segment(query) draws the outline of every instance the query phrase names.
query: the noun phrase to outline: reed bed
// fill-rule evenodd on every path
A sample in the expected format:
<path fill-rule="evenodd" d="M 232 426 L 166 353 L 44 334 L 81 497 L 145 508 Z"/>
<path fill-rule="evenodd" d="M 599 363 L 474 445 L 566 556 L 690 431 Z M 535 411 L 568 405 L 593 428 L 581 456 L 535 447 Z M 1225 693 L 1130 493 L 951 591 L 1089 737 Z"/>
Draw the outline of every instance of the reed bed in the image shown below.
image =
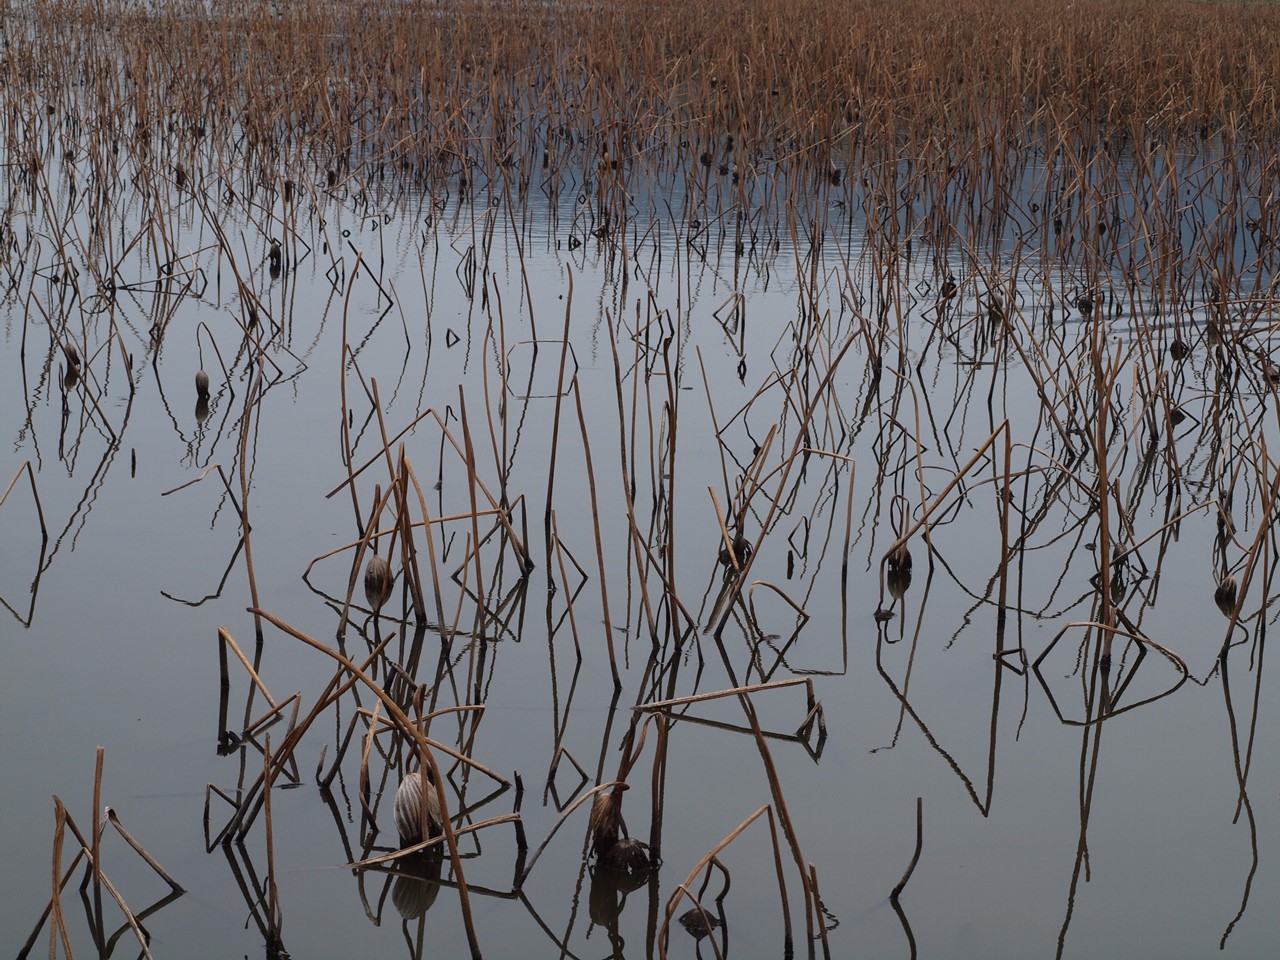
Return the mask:
<path fill-rule="evenodd" d="M 582 232 L 617 237 L 629 224 L 642 233 L 674 209 L 691 235 L 716 225 L 746 249 L 761 247 L 818 216 L 831 200 L 860 211 L 894 241 L 914 235 L 945 244 L 953 231 L 1000 233 L 1021 213 L 1020 231 L 1091 227 L 1117 213 L 1105 181 L 1125 153 L 1244 150 L 1265 166 L 1280 123 L 1272 6 L 1122 2 L 996 4 L 981 0 L 897 4 L 752 1 L 730 16 L 677 4 L 463 3 L 260 4 L 44 4 L 14 9 L 3 69 L 10 103 L 4 136 L 11 165 L 33 191 L 64 165 L 94 206 L 124 172 L 147 208 L 178 211 L 193 193 L 241 197 L 269 214 L 275 201 L 303 204 L 328 191 L 353 196 L 372 213 L 383 199 L 406 196 L 565 200 Z M 1032 160 L 1045 165 L 1044 179 L 1033 191 L 1019 188 Z M 1274 199 L 1257 228 L 1274 234 Z M 274 270 L 290 245 L 281 223 Z M 163 246 L 174 231 L 157 227 L 148 241 Z"/>
<path fill-rule="evenodd" d="M 219 601 L 217 746 L 226 774 L 205 786 L 204 851 L 223 855 L 268 955 L 284 955 L 288 873 L 276 828 L 280 790 L 314 782 L 365 915 L 379 926 L 390 898 L 412 956 L 424 955 L 429 912 L 449 888 L 469 953 L 485 952 L 476 899 L 504 900 L 569 957 L 598 924 L 617 955 L 636 926 L 650 956 L 667 956 L 677 927 L 726 956 L 735 885 L 776 888 L 775 934 L 785 955 L 830 956 L 839 925 L 817 882 L 831 841 L 860 829 L 792 815 L 833 736 L 822 700 L 873 674 L 892 705 L 892 743 L 915 731 L 983 818 L 991 816 L 1011 688 L 1079 735 L 1079 834 L 1059 952 L 1088 866 L 1088 834 L 1104 724 L 1150 704 L 1221 687 L 1237 808 L 1258 848 L 1249 777 L 1265 734 L 1263 656 L 1273 610 L 1280 443 L 1277 235 L 1280 230 L 1280 6 L 1081 0 L 1073 3 L 752 1 L 731 10 L 666 3 L 312 3 L 9 3 L 2 29 L 0 302 L 27 404 L 14 424 L 22 460 L 0 502 L 6 524 L 29 488 L 40 532 L 29 611 L 0 600 L 29 629 L 42 573 L 73 548 L 126 445 L 137 475 L 136 404 L 162 408 L 185 479 L 163 492 L 235 542 L 216 587 L 188 607 Z M 303 531 L 302 604 L 279 585 L 264 464 L 307 418 L 291 412 L 314 388 L 325 429 L 290 484 L 326 488 L 308 505 L 334 540 Z M 991 663 L 986 769 L 961 761 L 917 677 L 976 650 Z M 545 750 L 506 769 L 497 686 L 535 643 L 544 660 L 515 687 L 536 686 L 551 727 Z M 746 748 L 751 796 L 725 795 L 671 772 L 707 744 Z M 915 791 L 915 847 L 882 883 L 915 955 L 903 888 L 929 865 L 922 800 Z M 1190 568 L 1221 615 L 1208 642 L 1179 634 Z M 693 808 L 716 821 L 698 848 L 668 842 Z M 297 681 L 298 663 L 325 665 L 318 690 Z M 900 807 L 902 860 L 911 848 L 909 798 Z M 42 451 L 54 448 L 63 478 L 42 471 Z M 525 779 L 542 784 L 539 809 L 526 802 Z M 74 499 L 48 492 L 89 477 Z M 64 931 L 55 890 L 49 930 Z M 647 914 L 624 908 L 643 889 Z"/>

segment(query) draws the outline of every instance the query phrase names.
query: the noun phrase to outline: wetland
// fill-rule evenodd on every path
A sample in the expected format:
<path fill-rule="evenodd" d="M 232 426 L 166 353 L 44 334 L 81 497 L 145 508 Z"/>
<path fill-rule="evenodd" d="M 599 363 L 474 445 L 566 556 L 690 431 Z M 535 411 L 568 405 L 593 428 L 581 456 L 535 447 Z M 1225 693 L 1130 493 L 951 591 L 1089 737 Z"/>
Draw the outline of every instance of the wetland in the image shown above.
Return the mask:
<path fill-rule="evenodd" d="M 960 957 L 1269 956 L 1280 936 L 1280 712 L 1266 670 L 1280 498 L 1280 7 L 1267 3 L 749 0 L 732 8 L 640 2 L 8 2 L 0 4 L 0 713 L 0 933 L 17 956 L 157 956 Z"/>

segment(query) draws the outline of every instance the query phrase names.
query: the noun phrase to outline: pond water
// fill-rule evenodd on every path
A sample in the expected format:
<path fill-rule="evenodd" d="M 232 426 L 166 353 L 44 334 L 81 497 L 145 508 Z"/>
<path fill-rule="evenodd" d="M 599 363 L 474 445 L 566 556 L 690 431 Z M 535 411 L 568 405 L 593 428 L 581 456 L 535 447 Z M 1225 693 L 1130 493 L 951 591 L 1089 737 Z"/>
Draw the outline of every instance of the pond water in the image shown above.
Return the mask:
<path fill-rule="evenodd" d="M 147 929 L 155 957 L 407 955 L 715 956 L 1264 956 L 1280 936 L 1280 773 L 1275 685 L 1264 671 L 1275 563 L 1277 395 L 1267 350 L 1276 317 L 1274 256 L 1253 245 L 1265 184 L 1232 185 L 1222 153 L 1188 151 L 1169 166 L 1136 148 L 1099 148 L 1098 184 L 1072 181 L 1070 209 L 1049 155 L 1017 171 L 1018 201 L 984 224 L 958 189 L 876 210 L 910 168 L 837 169 L 787 218 L 761 193 L 750 216 L 737 213 L 738 169 L 714 163 L 634 189 L 612 222 L 600 183 L 517 200 L 493 186 L 423 192 L 384 182 L 379 166 L 298 171 L 265 186 L 232 169 L 155 186 L 130 161 L 110 191 L 82 157 L 51 155 L 39 177 L 13 167 L 4 182 L 0 378 L 0 600 L 4 601 L 0 713 L 3 942 L 19 952 L 51 896 L 51 854 L 65 870 L 80 846 L 55 817 L 56 795 L 86 838 L 93 828 L 96 749 L 104 750 L 99 800 L 183 891 L 178 896 L 105 821 L 101 868 Z M 395 712 L 425 714 L 454 829 L 499 820 L 456 838 L 458 860 L 349 866 L 399 849 L 391 797 L 418 753 Z M 653 870 L 609 870 L 591 853 L 590 798 L 557 821 L 594 786 L 622 779 L 627 831 L 661 861 Z M 60 900 L 74 949 L 93 950 L 94 885 L 79 865 Z M 397 579 L 376 618 L 362 587 L 369 532 Z M 690 936 L 676 892 L 685 880 L 717 922 L 709 940 Z M 105 890 L 106 940 L 130 956 L 138 945 Z M 1144 215 L 1181 244 L 1175 268 L 1159 257 Z M 1217 288 L 1204 251 L 1232 265 Z M 1157 194 L 1175 168 L 1182 190 Z"/>

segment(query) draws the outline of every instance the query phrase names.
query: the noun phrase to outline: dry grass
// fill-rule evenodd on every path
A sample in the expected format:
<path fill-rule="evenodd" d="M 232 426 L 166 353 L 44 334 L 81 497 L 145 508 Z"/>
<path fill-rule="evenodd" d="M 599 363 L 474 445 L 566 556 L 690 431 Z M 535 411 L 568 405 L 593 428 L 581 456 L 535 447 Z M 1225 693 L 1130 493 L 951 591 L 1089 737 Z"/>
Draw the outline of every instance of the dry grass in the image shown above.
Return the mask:
<path fill-rule="evenodd" d="M 205 5 L 43 4 L 14 12 L 4 63 L 8 156 L 34 173 L 56 152 L 103 178 L 129 161 L 148 188 L 172 195 L 227 181 L 243 192 L 277 191 L 296 200 L 321 189 L 396 190 L 409 187 L 477 193 L 585 191 L 610 207 L 673 182 L 697 198 L 715 192 L 749 207 L 800 204 L 877 166 L 909 160 L 907 175 L 995 197 L 1022 162 L 1146 142 L 1272 141 L 1280 130 L 1280 56 L 1270 38 L 1280 32 L 1280 12 L 1271 5 L 1221 5 L 1105 0 L 1026 2 L 911 0 L 904 3 L 758 0 L 727 10 L 679 3 L 455 3 L 256 3 Z"/>

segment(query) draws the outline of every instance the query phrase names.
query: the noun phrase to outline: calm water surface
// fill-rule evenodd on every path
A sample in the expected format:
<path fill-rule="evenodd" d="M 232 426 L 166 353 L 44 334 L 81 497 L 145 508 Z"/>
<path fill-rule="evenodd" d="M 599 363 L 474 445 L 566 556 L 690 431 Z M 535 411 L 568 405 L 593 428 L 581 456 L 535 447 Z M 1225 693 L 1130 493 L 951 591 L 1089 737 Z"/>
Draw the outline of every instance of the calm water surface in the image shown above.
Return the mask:
<path fill-rule="evenodd" d="M 57 795 L 89 830 L 96 746 L 106 748 L 102 800 L 187 892 L 144 919 L 155 957 L 257 956 L 265 950 L 261 895 L 273 870 L 280 944 L 292 956 L 460 956 L 468 947 L 458 894 L 440 888 L 421 919 L 402 919 L 385 876 L 347 863 L 396 847 L 389 797 L 400 779 L 401 747 L 371 749 L 376 836 L 361 819 L 360 749 L 374 702 L 367 689 L 322 713 L 272 794 L 271 858 L 260 819 L 241 844 L 206 848 L 232 810 L 209 786 L 234 797 L 280 746 L 288 719 L 219 753 L 219 627 L 255 656 L 253 604 L 238 511 L 243 480 L 259 605 L 282 621 L 335 648 L 353 551 L 307 565 L 360 536 L 344 465 L 343 385 L 361 515 L 389 485 L 373 391 L 396 457 L 402 442 L 436 526 L 440 623 L 430 577 L 422 632 L 398 585 L 375 625 L 358 584 L 342 649 L 358 661 L 394 632 L 376 677 L 399 663 L 436 708 L 483 704 L 483 714 L 438 717 L 430 732 L 512 783 L 454 771 L 449 804 L 475 804 L 471 820 L 510 814 L 517 803 L 531 854 L 553 828 L 561 809 L 587 787 L 617 775 L 619 748 L 638 703 L 806 677 L 821 702 L 826 738 L 793 736 L 807 714 L 803 685 L 752 695 L 804 862 L 817 873 L 833 956 L 1268 956 L 1280 934 L 1280 771 L 1275 687 L 1265 669 L 1274 553 L 1260 549 L 1225 672 L 1217 659 L 1229 625 L 1212 601 L 1217 579 L 1229 568 L 1242 580 L 1276 471 L 1244 437 L 1275 446 L 1275 397 L 1239 375 L 1224 421 L 1220 364 L 1190 303 L 1181 320 L 1193 349 L 1185 360 L 1135 349 L 1136 333 L 1172 322 L 1145 304 L 1140 283 L 1125 310 L 1099 309 L 1104 349 L 1115 351 L 1112 551 L 1136 550 L 1110 596 L 1143 639 L 1116 639 L 1104 687 L 1096 636 L 1082 624 L 1099 618 L 1096 457 L 1072 458 L 1040 401 L 1090 370 L 1082 350 L 1094 328 L 1047 250 L 985 263 L 918 245 L 894 251 L 893 305 L 883 314 L 873 261 L 880 253 L 856 216 L 832 212 L 823 250 L 768 241 L 735 257 L 733 233 L 673 220 L 617 239 L 591 237 L 572 205 L 559 211 L 320 194 L 317 206 L 186 202 L 166 218 L 180 262 L 161 263 L 145 242 L 119 257 L 118 276 L 130 285 L 108 292 L 93 277 L 97 240 L 62 261 L 44 204 L 12 185 L 0 306 L 0 483 L 30 464 L 48 532 L 44 544 L 24 471 L 0 509 L 0 930 L 16 954 L 48 900 Z M 736 697 L 678 708 L 656 768 L 654 725 L 630 778 L 624 813 L 633 836 L 660 841 L 662 868 L 622 900 L 586 862 L 587 808 L 579 808 L 552 840 L 519 891 L 517 835 L 509 822 L 460 842 L 480 947 L 487 956 L 652 956 L 669 897 L 704 855 L 774 797 L 756 741 Z M 784 922 L 766 821 L 758 820 L 719 857 L 731 878 L 716 941 L 738 958 L 786 953 Z M 304 716 L 335 672 L 330 658 L 268 624 L 257 652 L 257 674 L 277 702 L 299 693 Z M 718 511 L 744 503 L 743 530 L 754 541 L 767 523 L 742 594 L 717 637 Z M 1155 370 L 1191 418 L 1172 439 L 1181 486 L 1165 456 L 1145 457 L 1150 439 L 1142 413 Z M 104 836 L 104 870 L 136 911 L 169 890 L 111 830 Z M 477 477 L 495 497 L 504 491 L 535 568 L 522 577 L 461 457 L 464 408 Z M 913 538 L 909 590 L 880 598 L 880 560 L 897 536 L 931 504 L 929 542 Z M 228 728 L 238 735 L 268 708 L 232 659 Z M 780 833 L 796 955 L 808 955 L 799 871 Z M 92 950 L 76 876 L 63 900 L 77 952 Z M 997 277 L 1017 313 L 1004 327 L 986 323 L 986 294 Z M 474 634 L 478 600 L 470 538 L 478 531 L 485 603 L 499 614 Z M 923 850 L 896 912 L 887 896 L 911 860 L 922 800 Z M 1223 543 L 1215 503 L 1233 482 L 1235 539 Z M 1001 611 L 1002 495 L 1008 473 L 1010 552 Z M 121 207 L 113 249 L 122 250 L 139 229 L 137 208 Z M 637 541 L 663 559 L 684 629 Z M 1063 398 L 1056 411 L 1091 430 L 1096 408 Z M 353 741 L 327 791 L 317 786 L 357 718 Z M 198 418 L 194 373 L 209 371 L 213 396 Z M 65 387 L 70 340 L 86 359 L 79 382 Z M 695 954 L 695 940 L 673 924 L 669 952 Z M 283 271 L 273 277 L 268 237 L 283 235 Z M 611 629 L 622 687 L 615 696 L 606 638 Z M 713 873 L 704 902 L 712 906 L 725 876 Z M 939 299 L 946 270 L 961 290 Z"/>

